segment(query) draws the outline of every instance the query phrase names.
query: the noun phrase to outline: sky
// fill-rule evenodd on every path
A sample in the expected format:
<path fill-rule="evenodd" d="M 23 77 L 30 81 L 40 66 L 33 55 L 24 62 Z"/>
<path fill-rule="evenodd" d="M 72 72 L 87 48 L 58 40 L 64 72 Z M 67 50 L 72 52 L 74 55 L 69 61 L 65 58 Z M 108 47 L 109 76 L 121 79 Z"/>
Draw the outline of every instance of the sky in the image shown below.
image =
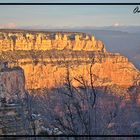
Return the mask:
<path fill-rule="evenodd" d="M 25 5 L 27 6 L 22 5 L 18 6 L 14 5 L 0 5 L 0 28 L 10 28 L 29 27 L 27 26 L 36 27 L 41 27 L 50 28 L 61 27 L 59 28 L 68 27 L 94 27 L 99 26 L 97 27 L 108 26 L 139 26 L 140 24 L 140 13 L 134 14 L 133 13 L 133 9 L 138 5 L 111 6 L 107 5 L 93 6 L 94 5 L 86 6 L 81 6 L 83 5 L 75 6 L 54 5 L 49 6 L 45 5 L 41 6 L 37 5 L 38 6 L 32 5 Z M 53 3 L 58 2 L 90 2 L 130 2 L 128 3 L 135 2 L 140 2 L 139 0 L 116 0 L 118 1 L 112 0 L 23 0 L 0 0 L 0 3 L 17 2 L 49 2 Z"/>

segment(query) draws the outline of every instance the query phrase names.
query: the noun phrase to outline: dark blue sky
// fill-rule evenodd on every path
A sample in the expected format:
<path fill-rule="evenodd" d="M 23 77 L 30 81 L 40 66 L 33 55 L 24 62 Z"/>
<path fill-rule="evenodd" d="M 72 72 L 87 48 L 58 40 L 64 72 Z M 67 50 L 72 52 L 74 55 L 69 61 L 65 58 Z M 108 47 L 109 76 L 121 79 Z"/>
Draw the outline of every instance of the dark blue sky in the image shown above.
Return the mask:
<path fill-rule="evenodd" d="M 57 27 L 61 27 L 66 26 L 71 27 L 80 26 L 110 26 L 115 25 L 113 26 L 118 26 L 125 25 L 123 26 L 134 25 L 140 25 L 140 13 L 138 14 L 133 14 L 133 10 L 136 6 L 133 5 L 129 6 L 76 6 L 25 6 L 2 6 L 1 4 L 0 9 L 0 26 L 1 28 L 6 27 L 14 27 L 12 28 L 19 26 L 36 26 Z M 72 1 L 66 0 L 15 0 L 0 0 L 0 2 L 140 2 L 137 0 L 116 0 L 118 1 L 112 0 L 70 0 Z"/>

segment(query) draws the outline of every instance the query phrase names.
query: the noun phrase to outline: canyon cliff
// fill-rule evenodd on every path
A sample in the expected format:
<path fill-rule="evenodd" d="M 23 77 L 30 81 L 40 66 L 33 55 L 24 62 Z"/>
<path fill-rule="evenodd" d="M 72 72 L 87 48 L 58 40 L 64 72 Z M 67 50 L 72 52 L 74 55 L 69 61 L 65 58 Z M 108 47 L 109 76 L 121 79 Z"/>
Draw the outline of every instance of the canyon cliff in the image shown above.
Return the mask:
<path fill-rule="evenodd" d="M 99 40 L 95 39 L 95 37 L 93 36 L 82 33 L 58 33 L 38 33 L 40 32 L 32 33 L 27 33 L 21 32 L 17 33 L 7 32 L 0 32 L 0 50 L 2 51 L 6 51 L 25 50 L 53 50 L 51 49 L 61 50 L 68 49 L 73 50 L 77 50 L 96 51 L 105 51 L 105 48 L 103 42 Z"/>
<path fill-rule="evenodd" d="M 90 74 L 91 60 L 93 59 L 85 58 L 79 58 L 77 62 L 77 58 L 60 58 L 51 59 L 49 58 L 44 58 L 42 62 L 42 60 L 37 60 L 39 61 L 35 62 L 34 63 L 32 59 L 22 59 L 17 61 L 19 62 L 15 65 L 21 66 L 24 70 L 26 81 L 26 88 L 29 89 L 48 88 L 52 88 L 62 86 L 66 81 L 67 73 L 69 70 L 69 75 L 72 82 L 74 86 L 83 86 L 81 84 L 74 79 L 79 79 L 81 76 L 87 84 L 88 85 L 90 85 Z M 136 80 L 139 75 L 139 71 L 135 68 L 133 64 L 129 62 L 127 58 L 122 56 L 118 54 L 113 54 L 113 55 L 108 53 L 103 58 L 102 54 L 95 54 L 93 60 L 94 61 L 92 65 L 92 71 L 94 82 L 94 86 L 106 86 L 117 85 L 127 87 L 134 85 L 136 82 Z"/>
<path fill-rule="evenodd" d="M 22 97 L 25 95 L 25 81 L 24 72 L 22 68 L 18 67 L 8 68 L 6 63 L 0 63 L 0 98 L 5 98 L 7 100 L 17 98 L 17 96 Z"/>
<path fill-rule="evenodd" d="M 11 68 L 19 66 L 24 70 L 25 78 L 25 85 L 26 89 L 33 89 L 52 88 L 62 86 L 66 83 L 66 79 L 68 72 L 70 77 L 71 81 L 74 86 L 81 86 L 80 82 L 75 79 L 83 78 L 87 85 L 90 85 L 90 81 L 91 77 L 90 72 L 90 68 L 91 68 L 94 86 L 105 86 L 118 85 L 124 87 L 128 87 L 134 85 L 138 85 L 139 83 L 140 72 L 135 67 L 127 58 L 118 53 L 111 53 L 107 52 L 104 43 L 101 41 L 96 39 L 94 36 L 83 33 L 64 33 L 52 32 L 48 33 L 32 32 L 17 32 L 3 31 L 0 36 L 1 42 L 0 46 L 1 54 L 1 61 L 8 61 L 8 67 Z"/>

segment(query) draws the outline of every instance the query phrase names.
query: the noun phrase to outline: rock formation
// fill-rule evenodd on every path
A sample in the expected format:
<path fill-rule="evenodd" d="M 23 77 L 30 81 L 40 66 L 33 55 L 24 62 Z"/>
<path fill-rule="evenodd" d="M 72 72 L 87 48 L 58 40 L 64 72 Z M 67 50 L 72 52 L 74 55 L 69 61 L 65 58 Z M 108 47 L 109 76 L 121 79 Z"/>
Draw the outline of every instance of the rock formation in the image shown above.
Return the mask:
<path fill-rule="evenodd" d="M 139 77 L 140 73 L 129 60 L 125 57 L 117 53 L 107 53 L 105 47 L 102 41 L 98 40 L 93 36 L 88 35 L 83 33 L 63 33 L 53 32 L 49 33 L 31 32 L 2 32 L 0 35 L 1 43 L 0 47 L 2 51 L 1 60 L 9 61 L 8 66 L 12 68 L 14 66 L 20 66 L 24 70 L 25 76 L 26 85 L 26 89 L 33 89 L 50 88 L 58 86 L 63 86 L 66 82 L 65 80 L 67 72 L 67 67 L 69 67 L 70 74 L 72 82 L 75 86 L 81 86 L 77 81 L 73 80 L 82 76 L 87 83 L 90 83 L 89 71 L 92 62 L 92 71 L 94 79 L 94 86 L 108 86 L 116 84 L 117 85 L 127 87 L 134 85 L 135 83 L 139 84 Z M 16 83 L 18 88 L 22 89 L 22 83 L 18 85 L 17 78 L 15 72 L 12 71 L 7 73 L 5 71 L 1 77 L 3 82 L 4 80 L 5 76 L 15 74 L 15 79 L 12 80 Z M 10 92 L 13 92 L 12 89 L 14 87 L 12 82 L 10 83 L 6 83 Z M 6 41 L 8 43 L 3 43 Z M 12 42 L 11 44 L 8 42 Z M 22 50 L 21 52 L 18 50 Z"/>
<path fill-rule="evenodd" d="M 140 99 L 139 95 L 140 91 L 140 72 L 127 58 L 117 53 L 111 53 L 107 52 L 102 41 L 98 40 L 93 36 L 80 33 L 62 33 L 20 32 L 21 31 L 13 32 L 6 31 L 0 33 L 0 135 L 27 135 L 44 134 L 62 134 L 57 127 L 53 130 L 44 127 L 44 122 L 40 114 L 31 109 L 35 104 L 36 102 L 30 102 L 32 99 L 29 94 L 25 98 L 25 90 L 33 91 L 32 94 L 40 94 L 46 88 L 50 89 L 55 88 L 51 91 L 55 93 L 56 89 L 61 91 L 61 88 L 68 85 L 68 79 L 74 87 L 80 87 L 75 89 L 78 91 L 83 84 L 89 90 L 92 84 L 97 89 L 104 92 L 104 94 L 113 94 L 119 96 L 123 96 L 128 102 L 132 99 L 138 104 L 140 104 Z M 41 112 L 45 113 L 44 108 L 50 104 L 54 109 L 54 104 L 50 102 L 45 105 L 43 101 L 43 108 L 40 105 L 39 108 L 43 109 Z M 109 123 L 108 128 L 113 128 L 116 124 L 114 123 Z M 113 99 L 117 100 L 116 96 L 114 99 L 110 96 L 106 103 L 110 106 L 113 104 L 108 104 L 108 101 Z M 113 101 L 117 109 L 120 105 Z M 48 101 L 51 99 L 54 101 L 54 95 L 52 99 L 47 95 Z M 60 113 L 58 103 L 56 110 Z M 100 101 L 104 107 L 104 99 Z M 125 102 L 121 105 L 122 109 L 125 105 Z M 135 123 L 134 123 L 132 127 L 135 125 L 140 125 Z M 42 102 L 41 99 L 38 103 Z M 92 77 L 92 83 L 90 82 Z M 132 94 L 135 96 L 132 98 Z"/>
<path fill-rule="evenodd" d="M 58 51 L 48 54 L 48 53 L 43 55 L 41 51 L 41 53 L 37 58 L 29 56 L 26 58 L 22 58 L 17 61 L 10 62 L 8 63 L 9 67 L 18 66 L 19 66 L 24 70 L 25 76 L 26 85 L 26 89 L 33 89 L 50 88 L 58 86 L 63 86 L 66 81 L 65 82 L 67 71 L 67 67 L 69 67 L 70 75 L 72 79 L 72 81 L 75 86 L 80 86 L 77 84 L 79 83 L 74 80 L 74 78 L 78 78 L 82 76 L 84 80 L 90 82 L 90 78 L 89 71 L 92 61 L 93 61 L 92 70 L 93 75 L 96 80 L 94 82 L 94 86 L 108 86 L 113 85 L 115 84 L 120 86 L 127 87 L 134 85 L 135 83 L 139 84 L 139 77 L 140 73 L 139 72 L 134 66 L 131 62 L 129 62 L 127 58 L 116 53 L 117 54 L 107 53 L 90 53 L 86 52 L 81 55 L 79 51 L 75 53 L 72 50 L 71 54 L 68 50 L 68 52 L 63 51 L 57 52 Z"/>
<path fill-rule="evenodd" d="M 26 129 L 24 127 L 24 122 L 23 118 L 25 114 L 26 111 L 24 109 L 22 104 L 21 106 L 21 101 L 22 99 L 25 95 L 25 87 L 24 74 L 22 69 L 18 67 L 19 68 L 12 68 L 12 69 L 7 67 L 7 63 L 0 63 L 0 135 L 13 135 L 18 134 L 23 135 L 27 134 L 26 131 Z"/>
<path fill-rule="evenodd" d="M 94 83 L 94 86 L 108 86 L 116 84 L 117 85 L 127 87 L 133 85 L 135 80 L 139 74 L 139 72 L 126 58 L 119 55 L 114 56 L 112 59 L 110 55 L 108 55 L 100 61 L 100 60 L 97 58 L 102 56 L 95 57 L 95 62 L 92 67 L 92 72 L 96 79 Z M 24 64 L 19 62 L 20 67 L 24 69 L 26 81 L 26 89 L 50 88 L 59 86 L 63 86 L 65 82 L 67 71 L 66 63 L 64 61 L 60 60 L 55 63 L 55 59 L 50 62 L 53 64 L 45 64 L 45 61 L 50 61 L 44 59 L 44 64 L 41 63 L 41 62 L 35 65 L 32 63 Z M 84 63 L 76 64 L 68 64 L 70 65 L 69 69 L 71 78 L 72 78 L 73 84 L 76 86 L 80 86 L 79 83 L 74 80 L 74 78 L 78 78 L 82 76 L 83 76 L 84 80 L 90 82 L 90 78 L 89 71 L 91 65 L 86 59 Z M 75 61 L 71 59 L 70 61 Z M 58 64 L 60 62 L 62 65 Z"/>
<path fill-rule="evenodd" d="M 86 35 L 86 37 L 83 36 L 79 34 L 67 33 L 53 33 L 53 37 L 51 34 L 39 33 L 34 34 L 28 33 L 7 33 L 1 32 L 0 35 L 0 50 L 2 51 L 6 51 L 25 50 L 49 50 L 53 49 L 60 50 L 66 49 L 77 50 L 96 51 L 104 51 L 105 53 L 105 48 L 103 42 L 96 40 L 94 36 Z M 70 38 L 74 37 L 74 40 Z"/>
<path fill-rule="evenodd" d="M 25 83 L 24 74 L 23 70 L 20 67 L 16 68 L 18 67 L 9 68 L 6 62 L 4 63 L 1 62 L 0 65 L 0 134 L 1 136 L 6 135 L 32 135 L 36 133 L 37 134 L 38 134 L 44 130 L 42 130 L 43 124 L 44 126 L 43 120 L 40 115 L 36 114 L 33 114 L 31 110 L 29 110 L 28 98 L 25 95 Z M 34 129 L 33 125 L 34 125 L 36 129 Z M 23 139 L 21 138 L 20 138 L 21 140 Z"/>
<path fill-rule="evenodd" d="M 21 97 L 23 97 L 25 93 L 25 79 L 23 70 L 19 67 L 8 68 L 6 64 L 7 63 L 1 63 L 0 66 L 0 91 L 1 89 L 0 94 L 1 97 L 6 99 L 7 100 L 11 99 L 12 98 L 14 99 L 17 94 Z"/>

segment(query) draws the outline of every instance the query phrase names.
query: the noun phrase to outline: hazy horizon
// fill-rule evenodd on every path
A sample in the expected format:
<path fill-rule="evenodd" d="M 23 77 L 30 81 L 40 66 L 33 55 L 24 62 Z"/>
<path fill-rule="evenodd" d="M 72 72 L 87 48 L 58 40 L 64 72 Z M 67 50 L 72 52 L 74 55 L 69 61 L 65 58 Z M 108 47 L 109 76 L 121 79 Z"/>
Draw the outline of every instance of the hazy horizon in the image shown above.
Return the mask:
<path fill-rule="evenodd" d="M 32 5 L 0 5 L 0 28 L 15 28 L 32 26 L 33 27 L 43 27 L 56 28 L 54 27 L 60 28 L 67 27 L 71 28 L 76 27 L 92 27 L 113 26 L 117 27 L 122 26 L 139 26 L 140 24 L 140 17 L 139 19 L 140 14 L 138 13 L 134 14 L 133 12 L 134 8 L 138 5 L 121 5 L 119 6 L 115 5 L 111 6 L 107 5 L 90 5 L 86 6 L 80 5 L 71 5 L 73 6 L 68 5 L 64 6 L 64 5 Z M 57 2 L 59 3 L 64 2 L 68 2 L 67 0 L 57 0 L 59 1 L 53 0 L 51 1 L 49 0 L 45 1 L 37 1 L 40 2 L 53 2 L 51 3 Z M 73 1 L 73 0 L 69 2 L 101 2 L 101 1 L 94 0 L 90 0 L 86 1 L 85 0 L 77 1 L 79 0 Z M 18 0 L 11 1 L 5 0 L 6 1 L 1 1 L 1 3 L 6 2 L 23 2 Z M 28 1 L 25 0 L 24 2 L 38 2 L 32 0 Z M 113 2 L 109 0 L 108 1 L 104 0 L 103 2 Z M 128 1 L 125 0 L 124 2 L 131 2 L 130 0 Z M 116 2 L 122 2 L 120 0 Z"/>

